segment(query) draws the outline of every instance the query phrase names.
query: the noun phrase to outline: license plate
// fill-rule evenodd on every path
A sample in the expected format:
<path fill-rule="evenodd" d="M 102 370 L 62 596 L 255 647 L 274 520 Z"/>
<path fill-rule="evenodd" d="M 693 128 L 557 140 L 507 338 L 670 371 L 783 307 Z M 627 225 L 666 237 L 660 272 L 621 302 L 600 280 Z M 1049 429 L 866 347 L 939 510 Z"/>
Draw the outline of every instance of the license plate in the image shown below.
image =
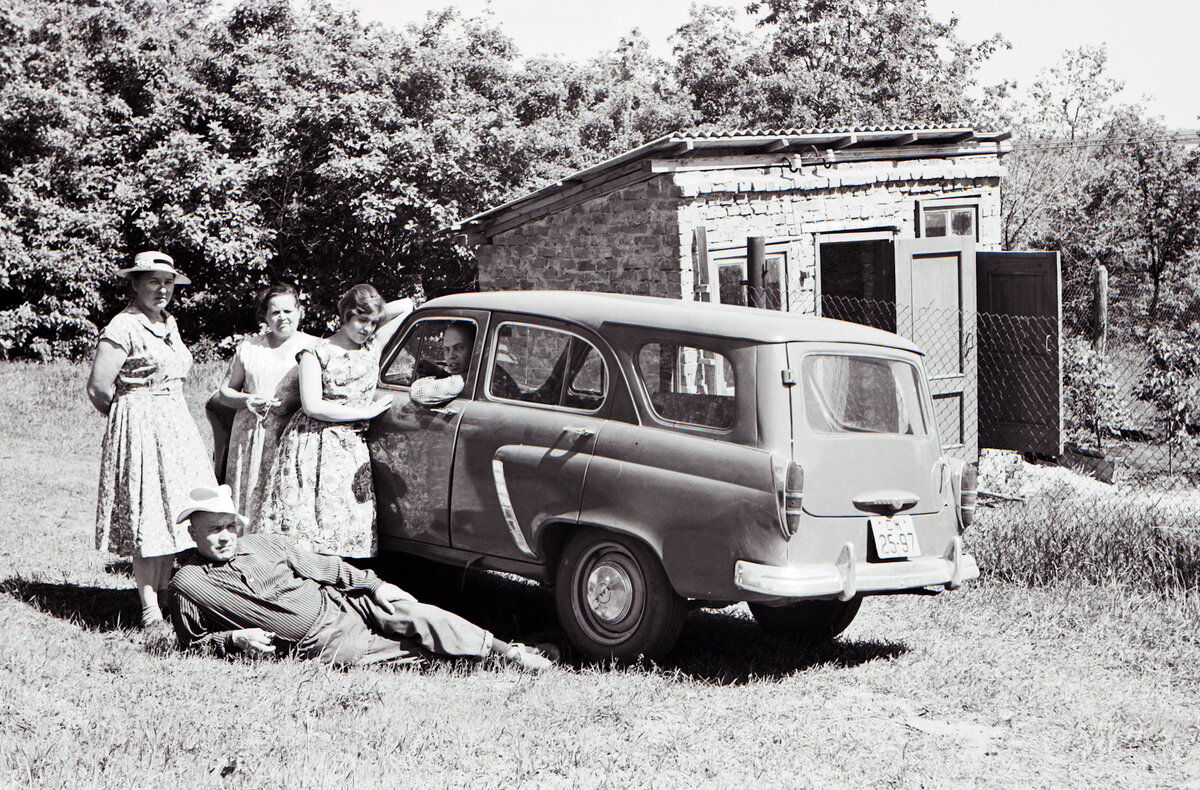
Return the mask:
<path fill-rule="evenodd" d="M 919 555 L 920 551 L 912 519 L 910 516 L 901 515 L 890 518 L 886 517 L 869 517 L 870 529 L 874 537 L 876 552 L 880 559 L 903 558 Z"/>

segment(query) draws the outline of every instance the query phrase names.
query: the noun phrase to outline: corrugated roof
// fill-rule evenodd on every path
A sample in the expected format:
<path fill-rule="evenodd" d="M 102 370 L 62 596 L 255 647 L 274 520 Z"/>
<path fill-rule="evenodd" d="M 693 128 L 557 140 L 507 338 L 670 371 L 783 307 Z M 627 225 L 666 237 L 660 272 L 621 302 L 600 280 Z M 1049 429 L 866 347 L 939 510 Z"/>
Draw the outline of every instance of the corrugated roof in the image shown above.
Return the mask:
<path fill-rule="evenodd" d="M 788 156 L 810 156 L 831 152 L 851 152 L 865 149 L 956 146 L 978 147 L 980 153 L 1003 153 L 998 144 L 1010 137 L 1010 132 L 977 131 L 968 126 L 956 125 L 919 126 L 853 126 L 819 129 L 754 129 L 713 131 L 685 130 L 675 131 L 564 178 L 538 190 L 463 220 L 457 229 L 467 232 L 480 232 L 500 221 L 504 215 L 520 210 L 532 203 L 552 204 L 556 196 L 579 193 L 584 186 L 624 177 L 629 168 L 650 159 L 669 159 L 678 160 L 726 155 L 776 154 L 782 163 Z"/>
<path fill-rule="evenodd" d="M 645 296 L 577 291 L 497 291 L 454 294 L 430 300 L 421 309 L 453 308 L 489 310 L 543 317 L 580 324 L 603 334 L 605 325 L 627 325 L 652 327 L 668 331 L 694 333 L 761 342 L 848 342 L 920 352 L 909 340 L 894 334 L 858 324 L 764 309 Z"/>

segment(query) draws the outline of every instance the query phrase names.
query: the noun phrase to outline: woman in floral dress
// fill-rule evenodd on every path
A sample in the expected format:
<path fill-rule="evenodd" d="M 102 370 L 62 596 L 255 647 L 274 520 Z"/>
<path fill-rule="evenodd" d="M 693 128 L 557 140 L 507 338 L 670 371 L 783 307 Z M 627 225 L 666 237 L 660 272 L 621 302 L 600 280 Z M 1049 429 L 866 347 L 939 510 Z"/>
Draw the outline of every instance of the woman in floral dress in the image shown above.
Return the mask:
<path fill-rule="evenodd" d="M 192 365 L 192 356 L 182 340 L 174 317 L 165 310 L 176 285 L 190 282 L 174 269 L 171 257 L 157 252 L 138 253 L 133 266 L 119 270 L 118 275 L 131 281 L 132 302 L 105 327 L 100 336 L 87 387 L 88 399 L 108 419 L 102 449 L 96 527 L 96 548 L 132 558 L 135 582 L 142 607 L 142 626 L 163 621 L 159 595 L 169 583 L 174 554 L 194 545 L 185 526 L 176 525 L 176 515 L 187 503 L 192 488 L 216 484 L 198 431 L 183 397 L 183 382 Z"/>
<path fill-rule="evenodd" d="M 231 363 L 227 380 L 219 392 L 221 404 L 236 410 L 231 427 L 225 470 L 225 482 L 231 487 L 235 504 L 251 525 L 255 523 L 280 437 L 290 418 L 300 405 L 298 382 L 297 354 L 318 339 L 297 329 L 303 316 L 295 287 L 278 283 L 266 289 L 256 299 L 258 317 L 267 327 L 267 332 L 248 338 L 240 344 Z"/>
<path fill-rule="evenodd" d="M 363 435 L 370 419 L 390 408 L 391 395 L 375 396 L 381 342 L 374 337 L 376 328 L 403 310 L 412 309 L 409 299 L 385 305 L 375 288 L 362 284 L 353 286 L 339 301 L 338 310 L 342 322 L 336 333 L 298 352 L 301 410 L 294 415 L 280 439 L 255 531 L 288 535 L 302 547 L 322 553 L 362 558 L 376 554 L 375 505 L 368 450 Z"/>

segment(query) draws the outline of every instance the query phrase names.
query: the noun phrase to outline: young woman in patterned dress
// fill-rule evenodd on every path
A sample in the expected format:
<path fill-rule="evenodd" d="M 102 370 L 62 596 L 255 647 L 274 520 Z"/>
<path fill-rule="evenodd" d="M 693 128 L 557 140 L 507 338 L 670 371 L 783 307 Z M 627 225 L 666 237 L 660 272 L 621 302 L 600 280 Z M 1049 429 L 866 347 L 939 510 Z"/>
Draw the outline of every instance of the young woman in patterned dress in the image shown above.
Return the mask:
<path fill-rule="evenodd" d="M 303 314 L 295 288 L 285 284 L 276 284 L 262 291 L 256 299 L 257 315 L 268 331 L 245 339 L 239 346 L 231 363 L 227 380 L 219 392 L 221 404 L 236 410 L 230 432 L 225 469 L 225 482 L 230 486 L 239 511 L 253 524 L 256 519 L 281 434 L 300 404 L 298 381 L 297 353 L 319 339 L 298 330 Z"/>
<path fill-rule="evenodd" d="M 101 332 L 87 387 L 88 396 L 95 408 L 108 417 L 103 441 L 96 524 L 96 548 L 132 558 L 135 582 L 142 607 L 142 626 L 163 621 L 159 593 L 167 589 L 175 553 L 194 546 L 186 527 L 176 524 L 176 515 L 188 502 L 192 488 L 216 484 L 198 431 L 183 397 L 183 382 L 192 365 L 192 356 L 181 339 L 175 318 L 166 311 L 176 285 L 190 282 L 173 268 L 173 260 L 162 252 L 139 252 L 132 267 L 119 270 L 118 276 L 131 280 L 132 300 Z"/>
<path fill-rule="evenodd" d="M 363 436 L 370 420 L 391 406 L 391 395 L 375 395 L 382 338 L 375 338 L 376 327 L 413 308 L 411 299 L 385 304 L 373 286 L 362 284 L 351 287 L 338 302 L 341 324 L 336 333 L 298 352 L 301 409 L 292 418 L 281 437 L 254 531 L 288 535 L 300 546 L 321 553 L 360 558 L 373 557 L 376 551 L 375 504 L 368 451 Z"/>

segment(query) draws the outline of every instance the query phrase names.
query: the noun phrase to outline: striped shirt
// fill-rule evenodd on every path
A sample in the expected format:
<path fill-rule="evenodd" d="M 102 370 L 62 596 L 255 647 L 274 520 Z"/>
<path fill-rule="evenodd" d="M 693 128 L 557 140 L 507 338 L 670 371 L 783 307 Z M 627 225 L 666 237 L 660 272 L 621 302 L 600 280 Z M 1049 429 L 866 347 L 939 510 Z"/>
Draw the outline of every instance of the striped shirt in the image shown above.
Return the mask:
<path fill-rule="evenodd" d="M 373 572 L 356 568 L 338 557 L 318 554 L 296 547 L 285 537 L 273 535 L 253 534 L 239 538 L 234 558 L 227 562 L 216 562 L 203 557 L 193 549 L 185 553 L 170 585 L 172 618 L 177 636 L 184 647 L 208 648 L 221 655 L 228 651 L 230 631 L 248 628 L 261 628 L 275 633 L 279 640 L 294 643 L 305 637 L 323 615 L 328 601 L 322 587 L 330 586 L 342 591 L 374 591 L 383 583 Z"/>

